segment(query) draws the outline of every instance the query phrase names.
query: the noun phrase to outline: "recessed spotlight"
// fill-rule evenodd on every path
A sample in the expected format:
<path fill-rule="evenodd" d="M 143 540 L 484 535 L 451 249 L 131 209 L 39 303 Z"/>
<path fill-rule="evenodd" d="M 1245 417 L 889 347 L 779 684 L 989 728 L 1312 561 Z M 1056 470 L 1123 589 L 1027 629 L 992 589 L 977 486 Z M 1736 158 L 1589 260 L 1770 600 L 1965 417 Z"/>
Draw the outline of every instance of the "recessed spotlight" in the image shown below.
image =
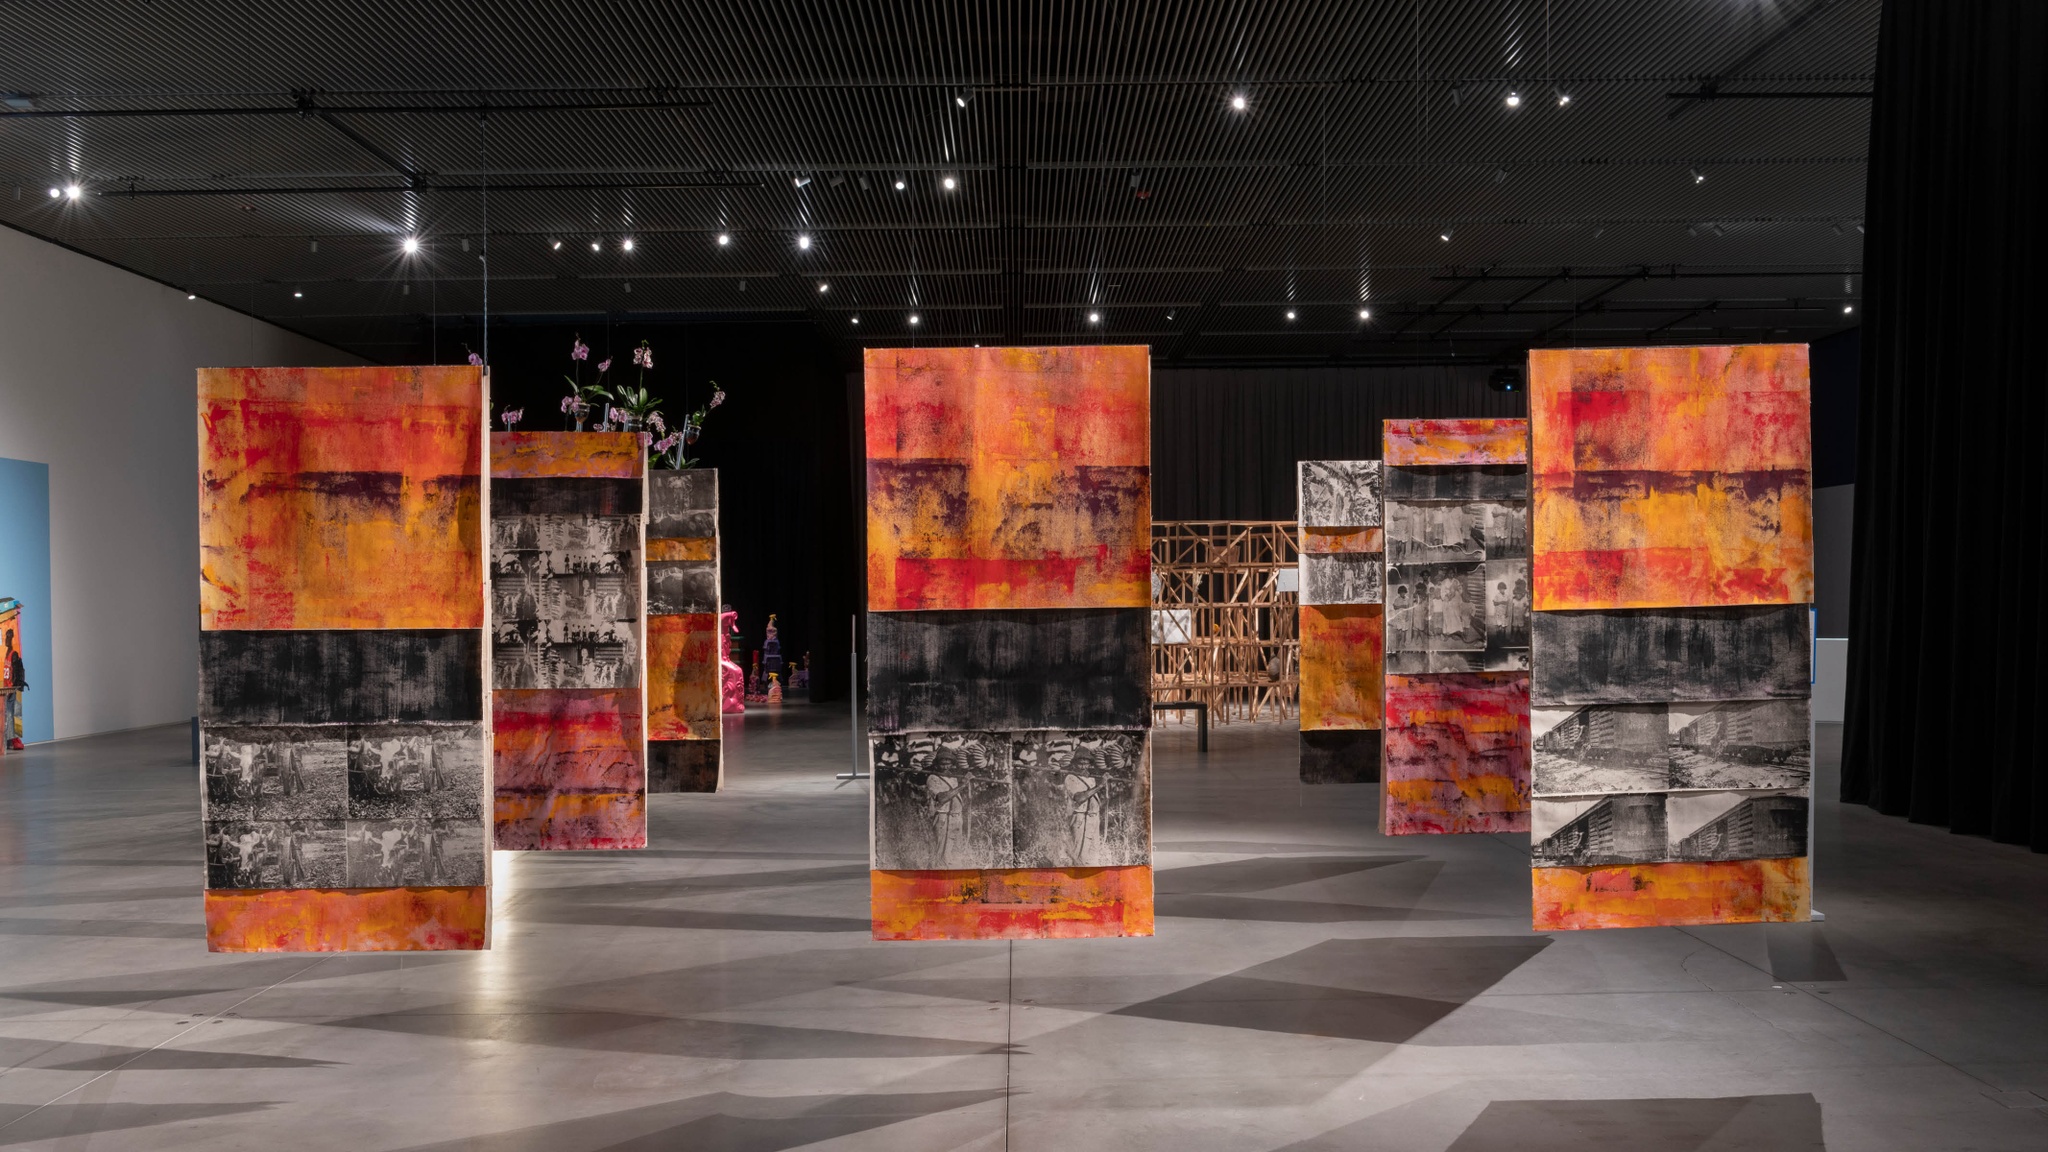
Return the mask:
<path fill-rule="evenodd" d="M 947 191 L 954 191 L 957 187 L 957 182 L 955 177 L 949 175 L 942 178 L 942 187 Z"/>
<path fill-rule="evenodd" d="M 731 238 L 729 234 L 725 233 L 721 233 L 717 235 L 716 241 L 719 246 L 729 246 L 731 242 Z"/>
<path fill-rule="evenodd" d="M 908 319 L 909 323 L 912 325 L 916 325 L 920 323 L 920 317 L 916 314 L 911 314 Z"/>
<path fill-rule="evenodd" d="M 83 194 L 83 190 L 81 186 L 77 184 L 70 184 L 65 189 L 65 193 L 68 198 L 75 200 L 81 198 Z"/>
<path fill-rule="evenodd" d="M 1510 109 L 1518 109 L 1523 101 L 1518 91 L 1511 90 L 1505 98 L 1504 102 L 1506 107 Z"/>
<path fill-rule="evenodd" d="M 1233 111 L 1244 112 L 1248 107 L 1248 98 L 1242 93 L 1232 94 L 1230 101 L 1230 106 Z"/>
<path fill-rule="evenodd" d="M 1100 323 L 1101 317 L 1099 312 L 1090 312 L 1087 317 L 1088 321 L 1092 324 L 1096 323 Z"/>
<path fill-rule="evenodd" d="M 405 253 L 410 254 L 417 253 L 420 247 L 420 241 L 415 237 L 406 237 L 402 242 L 402 248 Z M 556 246 L 559 247 L 559 241 Z"/>
<path fill-rule="evenodd" d="M 893 186 L 895 190 L 901 191 L 906 189 L 906 180 L 899 178 L 894 181 Z"/>
<path fill-rule="evenodd" d="M 1297 315 L 1295 311 L 1289 309 L 1285 314 L 1285 318 L 1291 322 L 1295 320 Z"/>
<path fill-rule="evenodd" d="M 188 294 L 187 301 L 195 300 L 197 299 L 196 294 Z"/>
<path fill-rule="evenodd" d="M 829 291 L 829 283 L 820 283 L 817 287 L 817 291 L 822 294 Z"/>
<path fill-rule="evenodd" d="M 622 240 L 621 245 L 622 249 L 629 252 L 634 250 L 635 244 L 634 240 L 629 237 Z"/>
<path fill-rule="evenodd" d="M 591 251 L 596 252 L 601 251 L 601 242 L 594 240 L 590 244 Z"/>
<path fill-rule="evenodd" d="M 800 234 L 797 239 L 797 245 L 800 250 L 808 250 L 811 246 L 811 237 L 807 234 Z"/>
<path fill-rule="evenodd" d="M 1441 241 L 1448 242 L 1452 239 L 1454 232 L 1453 228 L 1446 227 L 1440 232 L 1439 237 Z"/>
<path fill-rule="evenodd" d="M 1358 314 L 1359 320 L 1369 320 L 1371 316 L 1370 309 L 1361 309 Z"/>

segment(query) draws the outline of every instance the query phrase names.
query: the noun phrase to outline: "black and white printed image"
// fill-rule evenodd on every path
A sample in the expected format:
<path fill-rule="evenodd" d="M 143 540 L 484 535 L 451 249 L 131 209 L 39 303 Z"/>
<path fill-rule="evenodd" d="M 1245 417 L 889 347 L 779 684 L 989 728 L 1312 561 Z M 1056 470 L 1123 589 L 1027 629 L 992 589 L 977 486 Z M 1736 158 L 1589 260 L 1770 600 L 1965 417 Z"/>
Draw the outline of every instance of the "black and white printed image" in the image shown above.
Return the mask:
<path fill-rule="evenodd" d="M 347 887 L 426 887 L 473 886 L 485 884 L 484 825 L 474 820 L 405 819 L 349 821 L 346 827 Z"/>
<path fill-rule="evenodd" d="M 1302 554 L 1299 559 L 1301 578 L 1300 603 L 1311 605 L 1374 604 L 1382 602 L 1382 553 Z"/>
<path fill-rule="evenodd" d="M 672 615 L 694 613 L 709 613 L 718 611 L 718 565 L 716 561 L 660 561 L 647 566 L 649 612 L 659 615 Z"/>
<path fill-rule="evenodd" d="M 1492 502 L 1527 501 L 1529 493 L 1529 472 L 1526 464 L 1488 465 L 1468 465 L 1396 466 L 1385 469 L 1384 496 L 1387 501 L 1473 501 Z"/>
<path fill-rule="evenodd" d="M 478 820 L 481 816 L 487 750 L 480 725 L 383 724 L 350 726 L 347 749 L 348 814 L 351 820 L 393 820 L 439 818 Z"/>
<path fill-rule="evenodd" d="M 1390 569 L 1387 588 L 1386 647 L 1388 652 L 1453 652 L 1473 654 L 1475 658 L 1487 648 L 1485 565 L 1465 562 L 1461 564 L 1413 565 Z"/>
<path fill-rule="evenodd" d="M 639 516 L 615 516 L 533 514 L 492 519 L 492 586 L 495 619 L 576 624 L 598 624 L 639 618 Z"/>
<path fill-rule="evenodd" d="M 305 820 L 346 818 L 348 803 L 345 725 L 257 726 L 207 726 L 202 733 L 202 763 L 205 781 L 205 816 L 212 820 Z"/>
<path fill-rule="evenodd" d="M 1020 732 L 1012 738 L 1013 801 L 1015 854 L 1013 868 L 1103 867 L 1142 864 L 1150 861 L 1149 768 L 1146 733 L 1130 731 Z"/>
<path fill-rule="evenodd" d="M 1802 699 L 1716 703 L 1681 703 L 1668 705 L 1671 738 L 1672 788 L 1727 789 L 1806 788 L 1811 772 L 1810 700 Z"/>
<path fill-rule="evenodd" d="M 1381 526 L 1382 520 L 1382 489 L 1381 462 L 1376 461 L 1303 461 L 1298 463 L 1298 521 L 1302 528 L 1355 528 Z"/>
<path fill-rule="evenodd" d="M 1011 867 L 1014 856 L 1010 740 L 1002 733 L 949 731 L 883 736 L 872 740 L 873 868 L 880 870 L 949 870 Z"/>
<path fill-rule="evenodd" d="M 1528 557 L 1527 505 L 1523 502 L 1414 502 L 1389 500 L 1386 505 L 1385 545 L 1388 565 L 1462 563 Z"/>
<path fill-rule="evenodd" d="M 268 820 L 252 821 L 208 819 L 205 824 L 206 885 L 210 889 L 295 888 L 330 888 L 347 886 L 344 823 L 340 820 Z"/>
<path fill-rule="evenodd" d="M 1490 655 L 1487 670 L 1527 670 L 1529 665 L 1532 599 L 1529 560 L 1525 558 L 1488 559 L 1484 568 L 1487 647 L 1490 653 L 1502 654 L 1497 664 Z"/>
<path fill-rule="evenodd" d="M 1664 705 L 1595 705 L 1563 710 L 1531 709 L 1532 791 L 1538 795 L 1568 795 L 1635 792 L 1660 792 L 1672 786 L 1668 716 Z"/>
<path fill-rule="evenodd" d="M 499 689 L 549 688 L 632 688 L 640 684 L 641 648 L 637 622 L 623 621 L 594 624 L 567 624 L 550 621 L 500 620 L 495 625 L 492 642 L 492 687 Z"/>
<path fill-rule="evenodd" d="M 1533 792 L 1539 795 L 1696 790 L 1800 789 L 1810 782 L 1809 703 L 1803 699 L 1747 702 L 1590 705 L 1558 709 L 1533 708 L 1531 714 Z"/>
<path fill-rule="evenodd" d="M 1537 866 L 1578 866 L 1689 861 L 1698 862 L 1795 857 L 1807 854 L 1808 800 L 1803 794 L 1784 792 L 1722 791 L 1686 793 L 1633 793 L 1599 796 L 1532 799 L 1531 829 L 1532 859 Z"/>

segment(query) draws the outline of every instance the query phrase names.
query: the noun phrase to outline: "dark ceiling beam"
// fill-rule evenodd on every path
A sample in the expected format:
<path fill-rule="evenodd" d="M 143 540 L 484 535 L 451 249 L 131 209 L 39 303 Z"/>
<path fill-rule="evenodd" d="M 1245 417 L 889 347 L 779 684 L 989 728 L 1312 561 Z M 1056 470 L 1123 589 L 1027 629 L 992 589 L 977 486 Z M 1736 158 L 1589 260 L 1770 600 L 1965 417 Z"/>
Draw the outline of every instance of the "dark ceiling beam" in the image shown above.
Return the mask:
<path fill-rule="evenodd" d="M 633 100 L 607 100 L 518 103 L 319 105 L 326 111 L 350 115 L 515 115 L 544 113 L 694 109 L 713 106 L 710 100 L 645 99 Z M 224 106 L 63 109 L 36 108 L 0 113 L 0 121 L 20 119 L 105 119 L 183 117 L 229 118 L 305 115 L 305 110 L 296 103 L 288 106 Z"/>
<path fill-rule="evenodd" d="M 357 185 L 203 188 L 148 188 L 136 186 L 91 189 L 91 196 L 108 199 L 133 199 L 171 197 L 259 197 L 266 196 L 406 194 L 419 193 L 533 193 L 632 190 L 684 190 L 706 188 L 759 187 L 765 182 L 757 178 L 709 177 L 698 179 L 668 178 L 653 180 L 588 182 L 429 183 L 422 174 L 415 185 Z M 717 228 L 699 228 L 686 231 L 717 232 Z M 395 161 L 389 161 L 402 174 L 409 173 Z"/>
<path fill-rule="evenodd" d="M 1719 100 L 1815 100 L 1838 99 L 1872 99 L 1872 91 L 1756 91 L 1734 92 L 1714 89 L 1664 93 L 1666 98 L 1699 102 L 1709 102 Z"/>
<path fill-rule="evenodd" d="M 1568 326 L 1580 316 L 1600 306 L 1609 295 L 1627 285 L 1651 277 L 1650 266 L 1643 265 L 1633 274 L 1617 278 L 1611 283 L 1576 303 L 1565 318 L 1538 331 L 1527 340 L 1528 347 L 1536 347 L 1554 333 Z"/>
<path fill-rule="evenodd" d="M 1709 75 L 1699 78 L 1694 93 L 1679 95 L 1683 101 L 1667 113 L 1667 120 L 1674 121 L 1700 105 L 1718 98 L 1722 86 L 1796 34 L 1815 17 L 1833 5 L 1837 0 L 1812 0 L 1802 9 L 1788 17 L 1780 27 L 1754 45 L 1739 57 Z"/>
<path fill-rule="evenodd" d="M 318 106 L 309 95 L 301 93 L 294 96 L 294 104 L 303 117 L 317 119 L 406 179 L 408 187 L 415 190 L 421 187 L 429 174 L 398 159 L 379 145 L 340 120 L 333 111 Z"/>

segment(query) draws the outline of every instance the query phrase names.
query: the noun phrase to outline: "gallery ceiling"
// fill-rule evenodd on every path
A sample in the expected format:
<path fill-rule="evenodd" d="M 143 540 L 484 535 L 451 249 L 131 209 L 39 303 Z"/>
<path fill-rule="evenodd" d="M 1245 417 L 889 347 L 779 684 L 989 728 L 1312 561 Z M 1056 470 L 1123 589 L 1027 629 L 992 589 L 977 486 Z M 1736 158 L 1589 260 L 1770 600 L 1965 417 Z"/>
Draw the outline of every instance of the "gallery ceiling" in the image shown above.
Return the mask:
<path fill-rule="evenodd" d="M 777 0 L 682 3 L 213 3 L 202 0 L 8 0 L 0 5 L 0 221 L 382 361 L 415 359 L 435 325 L 582 323 L 588 318 L 809 320 L 850 344 L 1102 341 L 1152 344 L 1163 363 L 1393 363 L 1515 359 L 1530 345 L 1818 338 L 1855 322 L 1869 100 L 1880 0 L 1369 0 L 1105 3 Z"/>

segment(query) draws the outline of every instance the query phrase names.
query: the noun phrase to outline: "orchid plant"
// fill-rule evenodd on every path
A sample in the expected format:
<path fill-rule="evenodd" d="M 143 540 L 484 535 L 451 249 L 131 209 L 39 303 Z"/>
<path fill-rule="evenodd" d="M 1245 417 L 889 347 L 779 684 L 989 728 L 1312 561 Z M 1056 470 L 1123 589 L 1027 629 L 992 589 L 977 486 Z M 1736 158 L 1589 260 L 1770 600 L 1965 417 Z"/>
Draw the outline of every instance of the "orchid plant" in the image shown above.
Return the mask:
<path fill-rule="evenodd" d="M 716 381 L 712 381 L 713 393 L 708 402 L 688 415 L 681 426 L 672 431 L 667 428 L 660 413 L 654 413 L 649 420 L 650 425 L 662 438 L 653 442 L 650 447 L 657 465 L 675 469 L 694 467 L 699 461 L 684 458 L 683 452 L 700 438 L 705 420 L 710 412 L 724 403 L 727 394 Z"/>
<path fill-rule="evenodd" d="M 574 375 L 565 375 L 565 381 L 570 384 L 571 392 L 562 400 L 562 411 L 567 415 L 580 406 L 586 410 L 600 400 L 610 401 L 612 395 L 604 386 L 604 379 L 611 362 L 608 358 L 598 364 L 596 378 L 586 386 L 581 380 L 582 365 L 589 359 L 590 347 L 581 341 L 579 333 L 572 341 L 571 360 L 575 368 Z"/>
<path fill-rule="evenodd" d="M 611 409 L 608 418 L 625 417 L 617 422 L 628 425 L 649 425 L 662 401 L 653 396 L 645 383 L 645 372 L 653 368 L 651 347 L 645 340 L 633 353 L 633 362 L 639 370 L 638 386 L 619 386 L 616 391 L 618 406 Z"/>
<path fill-rule="evenodd" d="M 505 426 L 507 432 L 512 431 L 515 425 L 523 419 L 524 411 L 523 407 L 516 409 L 507 407 L 501 412 L 500 417 Z"/>

